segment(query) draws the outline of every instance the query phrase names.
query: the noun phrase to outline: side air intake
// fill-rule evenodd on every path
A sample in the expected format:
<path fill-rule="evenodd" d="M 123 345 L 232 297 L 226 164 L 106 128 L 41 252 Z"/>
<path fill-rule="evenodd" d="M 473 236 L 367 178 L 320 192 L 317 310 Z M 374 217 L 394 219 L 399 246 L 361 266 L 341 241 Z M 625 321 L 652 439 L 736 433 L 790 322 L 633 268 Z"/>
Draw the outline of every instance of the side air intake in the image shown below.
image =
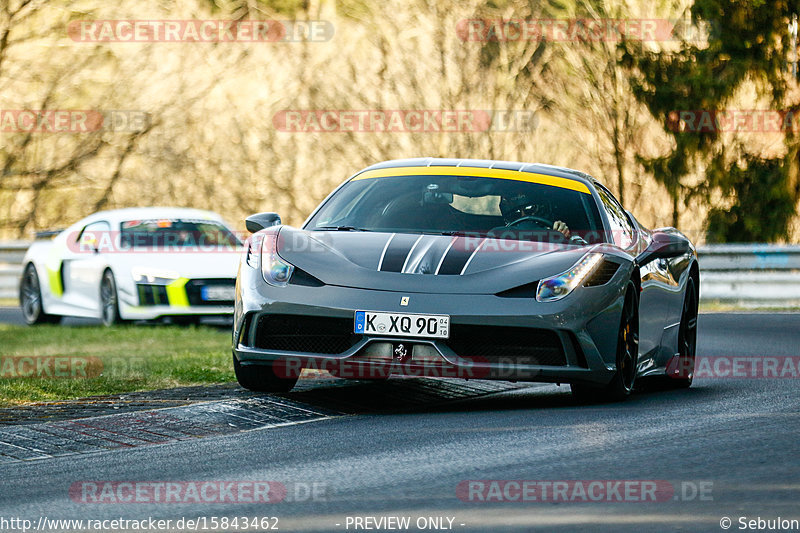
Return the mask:
<path fill-rule="evenodd" d="M 610 281 L 616 273 L 619 268 L 620 264 L 607 260 L 603 260 L 601 264 L 596 269 L 589 279 L 584 282 L 584 286 L 588 287 L 604 285 Z"/>

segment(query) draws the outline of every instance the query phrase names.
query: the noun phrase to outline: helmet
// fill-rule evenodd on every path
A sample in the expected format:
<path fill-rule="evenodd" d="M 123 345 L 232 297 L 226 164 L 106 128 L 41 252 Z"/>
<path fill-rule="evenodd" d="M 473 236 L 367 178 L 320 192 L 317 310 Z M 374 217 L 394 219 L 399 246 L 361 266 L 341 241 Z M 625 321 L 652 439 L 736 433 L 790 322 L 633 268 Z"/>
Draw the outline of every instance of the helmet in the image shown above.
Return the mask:
<path fill-rule="evenodd" d="M 503 196 L 500 201 L 499 206 L 501 212 L 506 222 L 512 222 L 524 216 L 539 216 L 545 218 L 550 218 L 547 207 L 539 202 L 533 195 L 522 193 L 509 196 Z"/>

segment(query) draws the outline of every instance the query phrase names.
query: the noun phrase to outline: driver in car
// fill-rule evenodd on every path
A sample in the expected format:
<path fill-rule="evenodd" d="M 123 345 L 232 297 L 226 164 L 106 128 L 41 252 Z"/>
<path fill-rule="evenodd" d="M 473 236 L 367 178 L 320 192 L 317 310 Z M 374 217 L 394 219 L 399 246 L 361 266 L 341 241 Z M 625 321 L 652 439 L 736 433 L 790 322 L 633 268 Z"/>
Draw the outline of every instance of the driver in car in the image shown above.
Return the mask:
<path fill-rule="evenodd" d="M 510 198 L 503 196 L 500 201 L 499 207 L 504 219 L 507 228 L 512 226 L 518 229 L 551 229 L 562 233 L 566 238 L 570 238 L 570 231 L 566 223 L 560 220 L 555 220 L 550 228 L 552 213 L 548 206 L 543 205 L 535 199 L 523 194 L 519 194 Z"/>

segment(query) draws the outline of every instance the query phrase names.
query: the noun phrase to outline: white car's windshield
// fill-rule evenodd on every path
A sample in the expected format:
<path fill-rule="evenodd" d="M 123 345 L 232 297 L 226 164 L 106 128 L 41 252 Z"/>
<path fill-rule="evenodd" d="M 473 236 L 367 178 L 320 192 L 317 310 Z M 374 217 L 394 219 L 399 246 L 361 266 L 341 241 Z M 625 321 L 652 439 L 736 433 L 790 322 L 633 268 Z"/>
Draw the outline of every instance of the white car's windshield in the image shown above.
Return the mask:
<path fill-rule="evenodd" d="M 240 246 L 241 242 L 229 229 L 222 224 L 212 220 L 190 219 L 152 219 L 148 220 L 131 220 L 121 223 L 121 245 L 134 248 L 173 247 L 220 246 L 231 247 Z"/>

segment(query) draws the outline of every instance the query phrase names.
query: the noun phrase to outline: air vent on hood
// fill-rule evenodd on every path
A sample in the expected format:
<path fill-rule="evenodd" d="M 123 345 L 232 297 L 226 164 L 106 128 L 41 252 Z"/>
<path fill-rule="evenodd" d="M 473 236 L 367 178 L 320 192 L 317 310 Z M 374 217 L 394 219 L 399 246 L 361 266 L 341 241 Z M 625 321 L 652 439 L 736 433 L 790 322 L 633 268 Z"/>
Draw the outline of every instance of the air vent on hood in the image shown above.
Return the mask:
<path fill-rule="evenodd" d="M 317 278 L 301 269 L 295 267 L 292 275 L 289 281 L 289 284 L 302 286 L 315 287 L 321 287 L 326 284 Z"/>
<path fill-rule="evenodd" d="M 496 296 L 507 298 L 535 298 L 539 281 L 537 281 L 516 287 L 497 293 Z"/>

